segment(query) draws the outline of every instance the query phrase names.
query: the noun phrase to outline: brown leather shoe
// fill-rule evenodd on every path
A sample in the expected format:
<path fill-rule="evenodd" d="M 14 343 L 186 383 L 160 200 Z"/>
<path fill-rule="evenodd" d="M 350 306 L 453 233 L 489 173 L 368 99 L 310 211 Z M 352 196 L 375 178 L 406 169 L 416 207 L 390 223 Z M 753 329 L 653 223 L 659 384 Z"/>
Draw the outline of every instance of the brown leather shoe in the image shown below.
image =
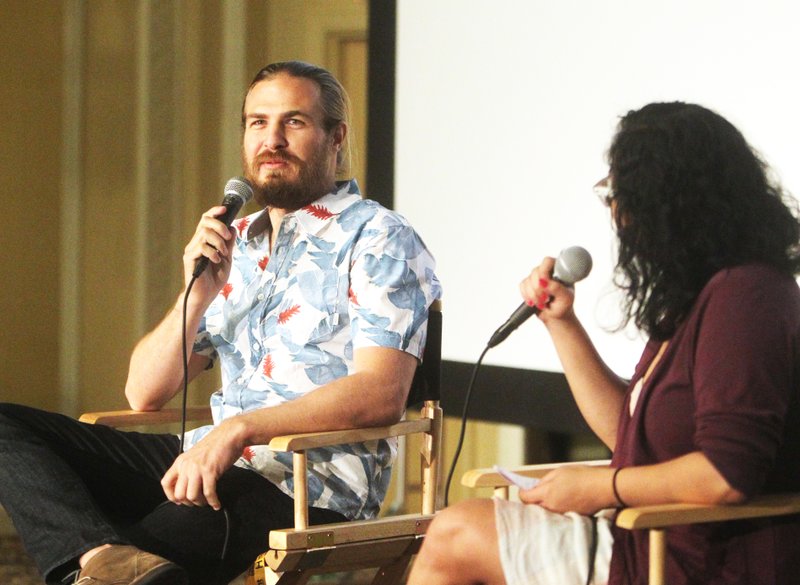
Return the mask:
<path fill-rule="evenodd" d="M 114 545 L 101 551 L 89 560 L 78 575 L 75 585 L 186 585 L 188 581 L 185 573 L 181 567 L 159 556 L 142 551 L 135 547 L 124 545 Z"/>

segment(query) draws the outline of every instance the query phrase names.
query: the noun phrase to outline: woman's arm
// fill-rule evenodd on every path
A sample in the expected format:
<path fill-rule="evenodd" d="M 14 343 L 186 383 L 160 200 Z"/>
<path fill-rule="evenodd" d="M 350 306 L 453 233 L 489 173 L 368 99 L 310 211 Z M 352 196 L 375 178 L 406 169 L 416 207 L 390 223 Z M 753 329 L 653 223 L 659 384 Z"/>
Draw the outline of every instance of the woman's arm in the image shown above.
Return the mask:
<path fill-rule="evenodd" d="M 614 450 L 619 416 L 623 404 L 626 385 L 602 360 L 573 310 L 574 290 L 551 278 L 555 260 L 546 257 L 520 285 L 522 296 L 529 304 L 537 306 L 539 317 L 546 327 L 553 341 L 570 387 L 581 413 L 593 431 L 610 449 Z"/>
<path fill-rule="evenodd" d="M 567 466 L 555 470 L 546 476 L 533 489 L 520 491 L 520 498 L 527 503 L 534 503 L 556 512 L 574 511 L 584 514 L 592 514 L 601 509 L 626 506 L 638 506 L 671 503 L 728 504 L 743 502 L 746 496 L 730 485 L 711 463 L 705 455 L 697 451 L 660 464 L 622 468 L 614 477 L 615 469 L 580 466 Z"/>

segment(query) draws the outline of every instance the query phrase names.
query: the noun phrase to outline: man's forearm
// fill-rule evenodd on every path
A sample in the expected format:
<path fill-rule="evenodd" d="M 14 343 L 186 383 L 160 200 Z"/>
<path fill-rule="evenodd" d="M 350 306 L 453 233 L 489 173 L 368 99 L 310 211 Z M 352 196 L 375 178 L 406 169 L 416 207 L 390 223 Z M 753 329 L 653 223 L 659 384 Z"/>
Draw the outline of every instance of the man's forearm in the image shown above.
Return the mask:
<path fill-rule="evenodd" d="M 183 295 L 180 295 L 175 305 L 157 327 L 140 340 L 132 353 L 125 393 L 127 399 L 131 407 L 136 410 L 158 410 L 174 396 L 181 386 L 183 379 L 183 364 L 181 327 L 183 315 Z M 190 380 L 207 366 L 207 359 L 191 353 L 193 341 L 202 315 L 199 311 L 189 309 L 187 316 L 187 341 L 190 358 L 189 376 Z"/>
<path fill-rule="evenodd" d="M 401 418 L 417 364 L 416 358 L 402 351 L 382 348 L 371 348 L 357 351 L 357 372 L 338 379 L 296 399 L 277 406 L 258 409 L 227 420 L 223 423 L 232 433 L 241 438 L 243 446 L 268 443 L 274 436 L 295 433 L 345 429 L 393 424 Z"/>

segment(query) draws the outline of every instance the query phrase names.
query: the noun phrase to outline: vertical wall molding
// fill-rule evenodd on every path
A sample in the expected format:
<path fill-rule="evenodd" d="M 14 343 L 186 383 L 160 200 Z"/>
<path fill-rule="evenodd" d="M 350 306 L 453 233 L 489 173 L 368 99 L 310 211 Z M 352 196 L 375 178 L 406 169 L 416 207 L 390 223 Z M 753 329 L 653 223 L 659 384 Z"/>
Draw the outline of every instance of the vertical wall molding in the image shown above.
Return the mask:
<path fill-rule="evenodd" d="M 179 191 L 181 168 L 178 152 L 180 141 L 178 131 L 181 126 L 178 97 L 179 31 L 179 13 L 174 3 L 142 0 L 138 3 L 137 45 L 136 178 L 136 217 L 138 222 L 136 232 L 136 332 L 140 337 L 158 322 L 173 299 L 180 282 L 176 266 L 180 261 L 180 248 L 183 205 Z"/>
<path fill-rule="evenodd" d="M 137 50 L 137 97 L 135 135 L 136 152 L 135 215 L 136 220 L 135 261 L 135 330 L 137 335 L 141 335 L 146 329 L 147 321 L 147 268 L 148 244 L 147 237 L 150 206 L 148 193 L 150 171 L 148 167 L 149 135 L 150 65 L 150 35 L 151 1 L 145 0 L 138 3 L 136 30 Z"/>
<path fill-rule="evenodd" d="M 85 0 L 68 0 L 64 3 L 63 36 L 63 97 L 61 151 L 60 243 L 59 300 L 59 408 L 61 412 L 74 415 L 80 407 L 81 301 L 80 273 L 82 252 L 81 247 L 81 219 L 83 204 L 82 143 L 85 43 Z"/>
<path fill-rule="evenodd" d="M 240 126 L 237 122 L 240 118 L 241 109 L 245 86 L 247 82 L 246 62 L 247 50 L 246 7 L 244 2 L 224 2 L 222 6 L 223 14 L 223 34 L 221 87 L 222 105 L 220 132 L 220 175 L 225 182 L 230 176 L 240 174 L 241 170 L 240 154 L 241 148 L 241 137 Z"/>

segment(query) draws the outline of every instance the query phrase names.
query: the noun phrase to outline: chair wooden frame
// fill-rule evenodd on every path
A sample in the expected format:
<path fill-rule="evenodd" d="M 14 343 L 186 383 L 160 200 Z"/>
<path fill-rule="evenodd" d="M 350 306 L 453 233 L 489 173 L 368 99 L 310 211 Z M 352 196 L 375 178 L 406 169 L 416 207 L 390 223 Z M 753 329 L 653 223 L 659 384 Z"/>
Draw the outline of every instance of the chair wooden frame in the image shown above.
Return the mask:
<path fill-rule="evenodd" d="M 308 526 L 307 472 L 294 475 L 294 527 L 269 532 L 269 550 L 257 558 L 247 576 L 247 585 L 303 585 L 312 575 L 378 567 L 372 585 L 393 585 L 403 577 L 413 556 L 418 551 L 427 528 L 439 506 L 440 460 L 443 413 L 438 403 L 441 369 L 441 304 L 436 300 L 429 311 L 428 341 L 423 359 L 412 386 L 415 397 L 428 396 L 436 399 L 424 399 L 419 418 L 380 427 L 298 434 L 274 437 L 268 446 L 275 451 L 292 452 L 294 469 L 307 469 L 307 451 L 319 447 L 417 434 L 423 435 L 421 450 L 421 509 L 419 513 L 315 526 Z M 80 421 L 117 427 L 149 425 L 181 421 L 181 409 L 164 409 L 155 413 L 126 410 L 82 414 Z M 187 410 L 187 420 L 210 420 L 210 409 L 206 407 L 192 407 Z"/>
<path fill-rule="evenodd" d="M 649 530 L 649 585 L 665 585 L 666 529 L 672 526 L 692 524 L 789 515 L 800 513 L 800 493 L 757 496 L 745 503 L 732 505 L 707 505 L 682 503 L 624 508 L 617 516 L 616 525 L 627 530 Z M 495 497 L 508 499 L 510 483 L 493 469 L 474 469 L 466 472 L 462 477 L 462 485 L 475 488 L 493 488 Z M 541 477 L 557 467 L 565 465 L 591 465 L 608 466 L 609 460 L 556 464 L 527 465 L 513 470 L 518 473 L 530 477 Z"/>

